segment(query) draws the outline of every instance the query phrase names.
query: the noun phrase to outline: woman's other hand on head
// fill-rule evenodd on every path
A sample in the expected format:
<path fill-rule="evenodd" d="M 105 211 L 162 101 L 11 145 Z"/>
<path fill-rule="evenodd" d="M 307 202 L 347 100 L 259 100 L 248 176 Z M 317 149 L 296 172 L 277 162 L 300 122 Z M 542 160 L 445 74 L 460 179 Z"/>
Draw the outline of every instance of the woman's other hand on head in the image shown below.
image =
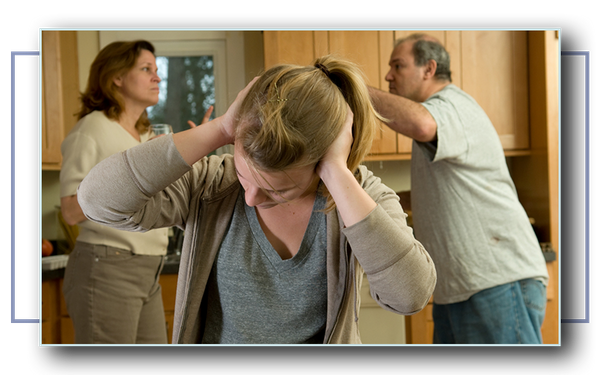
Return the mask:
<path fill-rule="evenodd" d="M 244 99 L 247 95 L 253 85 L 258 79 L 260 77 L 255 77 L 244 89 L 239 92 L 235 100 L 228 109 L 220 123 L 221 130 L 225 136 L 230 138 L 232 144 L 235 137 L 235 130 L 238 123 L 238 112 Z"/>
<path fill-rule="evenodd" d="M 353 113 L 348 105 L 347 110 L 347 115 L 344 124 L 340 133 L 331 145 L 323 158 L 322 158 L 317 167 L 317 173 L 321 174 L 325 168 L 336 167 L 341 168 L 339 167 L 347 168 L 347 162 L 353 142 L 352 127 L 353 129 Z"/>

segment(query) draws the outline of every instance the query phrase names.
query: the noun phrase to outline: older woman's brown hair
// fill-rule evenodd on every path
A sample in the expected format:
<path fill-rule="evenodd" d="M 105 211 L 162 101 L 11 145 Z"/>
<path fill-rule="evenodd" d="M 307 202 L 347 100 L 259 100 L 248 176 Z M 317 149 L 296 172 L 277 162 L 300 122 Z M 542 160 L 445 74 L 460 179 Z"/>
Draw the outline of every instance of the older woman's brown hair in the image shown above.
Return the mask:
<path fill-rule="evenodd" d="M 150 42 L 143 40 L 138 40 L 134 41 L 121 41 L 112 43 L 103 48 L 96 57 L 91 66 L 86 91 L 80 96 L 81 104 L 81 109 L 78 115 L 78 120 L 95 110 L 102 111 L 110 119 L 117 121 L 124 110 L 125 103 L 114 82 L 114 78 L 129 71 L 135 64 L 137 59 L 140 55 L 142 50 L 147 50 L 154 54 L 154 47 Z M 146 132 L 150 123 L 145 109 L 136 124 L 136 129 L 142 134 Z"/>

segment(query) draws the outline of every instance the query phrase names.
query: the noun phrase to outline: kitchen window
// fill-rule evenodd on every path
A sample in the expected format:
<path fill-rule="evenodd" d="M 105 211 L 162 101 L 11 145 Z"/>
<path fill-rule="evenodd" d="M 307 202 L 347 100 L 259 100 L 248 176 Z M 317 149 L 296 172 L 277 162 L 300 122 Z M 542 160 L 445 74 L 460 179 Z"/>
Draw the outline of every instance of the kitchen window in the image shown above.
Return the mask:
<path fill-rule="evenodd" d="M 148 108 L 148 115 L 152 124 L 165 123 L 172 125 L 174 133 L 188 129 L 187 121 L 191 120 L 199 124 L 208 108 L 215 105 L 215 89 L 214 60 L 212 55 L 205 55 L 201 56 L 188 56 L 182 57 L 170 56 L 156 56 L 158 74 L 161 79 L 160 86 L 159 102 L 155 106 Z"/>

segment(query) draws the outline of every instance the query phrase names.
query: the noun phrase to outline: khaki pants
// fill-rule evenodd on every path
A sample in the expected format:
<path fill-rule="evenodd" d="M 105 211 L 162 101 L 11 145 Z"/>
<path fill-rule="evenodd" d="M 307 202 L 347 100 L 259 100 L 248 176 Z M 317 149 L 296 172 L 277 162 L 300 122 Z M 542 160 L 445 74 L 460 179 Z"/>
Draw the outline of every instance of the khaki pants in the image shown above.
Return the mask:
<path fill-rule="evenodd" d="M 100 245 L 94 245 L 78 241 L 70 256 L 65 272 L 63 290 L 68 312 L 74 324 L 76 344 L 167 344 L 167 338 L 165 318 L 160 286 L 158 282 L 164 261 L 163 256 L 136 255 L 126 250 Z"/>

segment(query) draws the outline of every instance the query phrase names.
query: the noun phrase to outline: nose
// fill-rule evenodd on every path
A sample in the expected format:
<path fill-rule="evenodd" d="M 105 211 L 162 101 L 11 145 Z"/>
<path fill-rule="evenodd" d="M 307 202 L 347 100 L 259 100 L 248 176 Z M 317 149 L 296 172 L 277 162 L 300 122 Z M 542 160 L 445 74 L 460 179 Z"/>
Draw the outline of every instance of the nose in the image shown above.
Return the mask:
<path fill-rule="evenodd" d="M 387 73 L 385 77 L 385 79 L 387 82 L 391 82 L 393 79 L 393 77 L 391 73 L 391 68 Z"/>
<path fill-rule="evenodd" d="M 265 192 L 261 189 L 257 187 L 249 186 L 251 187 L 246 188 L 245 193 L 245 197 L 246 203 L 249 207 L 253 207 L 261 204 L 267 200 L 267 196 Z"/>

